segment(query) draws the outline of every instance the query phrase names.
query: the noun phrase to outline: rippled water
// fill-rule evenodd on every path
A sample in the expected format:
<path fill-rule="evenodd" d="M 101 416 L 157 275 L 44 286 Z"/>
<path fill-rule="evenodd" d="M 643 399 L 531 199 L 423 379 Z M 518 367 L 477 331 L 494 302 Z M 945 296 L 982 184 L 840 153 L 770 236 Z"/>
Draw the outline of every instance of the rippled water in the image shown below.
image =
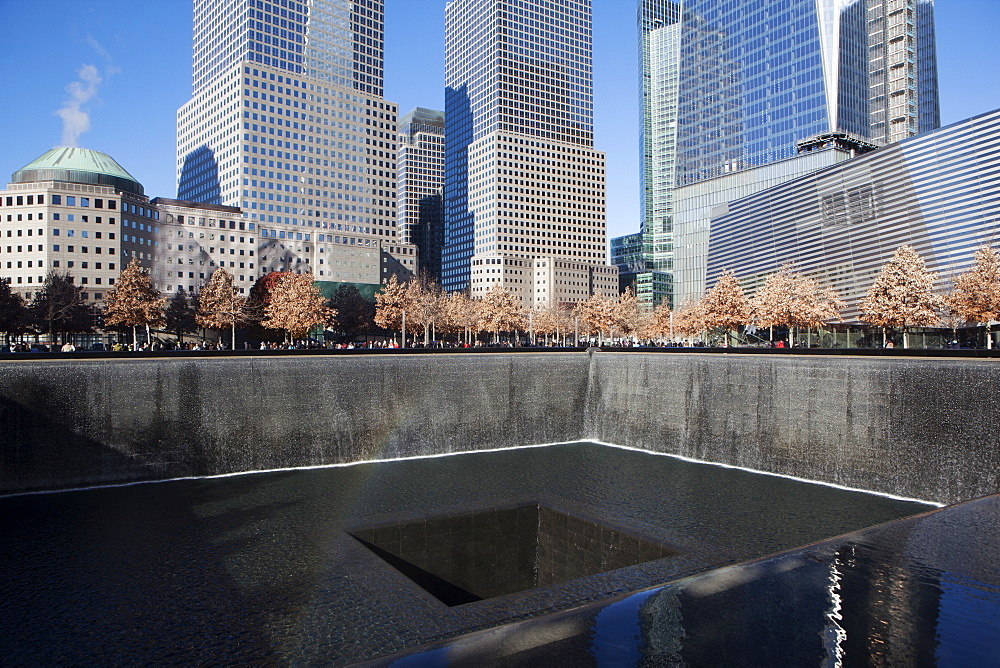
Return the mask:
<path fill-rule="evenodd" d="M 429 459 L 141 485 L 0 499 L 0 656 L 13 663 L 344 662 L 374 657 L 439 639 L 593 601 L 808 543 L 926 510 L 925 505 L 593 444 L 580 443 Z M 680 549 L 677 555 L 533 590 L 448 608 L 351 538 L 344 529 L 357 525 L 413 522 L 424 516 L 449 515 L 523 503 L 544 503 Z"/>

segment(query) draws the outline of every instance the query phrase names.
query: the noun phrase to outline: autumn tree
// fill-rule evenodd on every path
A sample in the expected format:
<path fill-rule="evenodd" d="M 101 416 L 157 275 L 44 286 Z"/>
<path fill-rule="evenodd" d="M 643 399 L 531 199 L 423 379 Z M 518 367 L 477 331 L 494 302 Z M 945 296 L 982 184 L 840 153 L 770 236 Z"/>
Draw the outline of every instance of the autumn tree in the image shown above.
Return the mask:
<path fill-rule="evenodd" d="M 233 276 L 221 266 L 212 273 L 207 283 L 200 292 L 195 320 L 202 327 L 223 330 L 229 328 L 232 333 L 232 348 L 235 349 L 235 333 L 237 325 L 250 321 L 246 298 L 242 297 L 234 285 Z"/>
<path fill-rule="evenodd" d="M 11 334 L 18 334 L 26 329 L 27 323 L 28 309 L 21 295 L 11 290 L 9 278 L 0 278 L 0 331 L 5 332 L 7 345 L 9 344 Z"/>
<path fill-rule="evenodd" d="M 524 320 L 524 312 L 517 298 L 499 284 L 495 284 L 484 296 L 481 301 L 480 324 L 481 330 L 494 332 L 494 342 L 499 342 L 499 332 L 513 332 L 522 327 Z"/>
<path fill-rule="evenodd" d="M 883 329 L 883 345 L 889 328 L 900 328 L 903 332 L 904 347 L 908 347 L 908 327 L 931 325 L 938 321 L 937 311 L 942 307 L 943 302 L 933 291 L 937 273 L 926 270 L 924 260 L 912 246 L 905 245 L 898 248 L 891 259 L 884 264 L 880 273 L 860 304 L 861 319 Z"/>
<path fill-rule="evenodd" d="M 337 312 L 336 323 L 341 332 L 347 335 L 353 335 L 370 332 L 374 324 L 375 310 L 375 303 L 365 298 L 355 286 L 350 284 L 344 284 L 339 286 L 329 301 L 329 306 Z"/>
<path fill-rule="evenodd" d="M 195 319 L 196 309 L 187 293 L 182 287 L 178 286 L 177 290 L 168 303 L 164 316 L 164 329 L 178 337 L 178 342 L 183 343 L 183 334 L 197 331 L 197 323 Z"/>
<path fill-rule="evenodd" d="M 724 346 L 728 346 L 729 340 L 729 333 L 740 325 L 748 322 L 750 317 L 750 310 L 748 301 L 733 272 L 727 269 L 723 271 L 713 288 L 702 298 L 701 305 L 705 328 L 709 330 L 716 329 L 724 332 Z"/>
<path fill-rule="evenodd" d="M 645 334 L 646 338 L 666 337 L 672 340 L 675 332 L 674 321 L 675 314 L 671 308 L 669 301 L 665 300 L 651 311 L 645 314 L 641 328 Z"/>
<path fill-rule="evenodd" d="M 424 329 L 424 346 L 430 345 L 433 329 L 438 321 L 444 317 L 444 298 L 442 290 L 436 282 L 424 275 L 415 278 L 406 284 L 405 297 L 407 320 L 416 332 L 419 326 Z"/>
<path fill-rule="evenodd" d="M 772 341 L 774 327 L 787 327 L 789 331 L 789 345 L 794 345 L 794 330 L 799 327 L 814 328 L 839 317 L 844 304 L 835 291 L 822 286 L 815 280 L 794 271 L 792 263 L 786 263 L 776 272 L 768 276 L 764 284 L 749 302 L 750 317 L 757 326 L 770 328 Z"/>
<path fill-rule="evenodd" d="M 986 336 L 987 348 L 992 348 L 992 321 L 1000 320 L 1000 257 L 988 244 L 984 244 L 977 250 L 973 266 L 955 279 L 953 289 L 946 299 L 946 304 L 950 312 L 967 322 L 984 323 L 987 329 Z"/>
<path fill-rule="evenodd" d="M 150 328 L 162 326 L 165 321 L 164 307 L 165 301 L 154 287 L 148 275 L 140 265 L 137 258 L 132 258 L 128 265 L 122 269 L 114 288 L 106 294 L 104 308 L 104 325 L 111 327 L 119 326 L 132 328 L 133 347 L 137 344 L 136 327 L 146 327 L 147 341 L 150 341 Z"/>
<path fill-rule="evenodd" d="M 617 307 L 617 327 L 626 335 L 633 335 L 639 327 L 640 319 L 640 311 L 637 297 L 634 288 L 630 286 L 623 292 L 619 295 Z"/>
<path fill-rule="evenodd" d="M 569 310 L 557 304 L 552 304 L 541 308 L 536 308 L 529 312 L 529 323 L 534 333 L 545 335 L 547 343 L 553 337 L 558 345 L 560 341 L 572 327 Z"/>
<path fill-rule="evenodd" d="M 698 336 L 707 329 L 703 300 L 699 300 L 693 303 L 687 304 L 678 311 L 674 313 L 673 320 L 673 328 L 675 332 L 683 336 L 690 337 Z"/>
<path fill-rule="evenodd" d="M 593 294 L 585 301 L 578 304 L 576 308 L 577 313 L 587 329 L 588 334 L 597 331 L 600 339 L 604 338 L 606 332 L 609 339 L 612 335 L 612 330 L 620 324 L 619 304 L 617 300 L 610 299 L 602 295 Z"/>
<path fill-rule="evenodd" d="M 46 276 L 41 290 L 36 293 L 29 306 L 29 321 L 36 331 L 48 333 L 51 342 L 56 343 L 56 333 L 79 333 L 93 331 L 95 315 L 93 307 L 87 303 L 81 286 L 75 285 L 73 277 L 69 274 L 58 274 L 50 270 Z"/>
<path fill-rule="evenodd" d="M 265 320 L 261 323 L 266 328 L 284 330 L 291 339 L 304 338 L 312 328 L 333 323 L 338 313 L 327 305 L 327 301 L 317 287 L 311 273 L 302 274 L 286 272 L 271 292 L 270 301 L 265 309 Z"/>
<path fill-rule="evenodd" d="M 383 285 L 376 297 L 375 324 L 382 329 L 391 330 L 400 330 L 402 327 L 403 313 L 406 307 L 406 285 L 399 283 L 394 273 Z M 403 333 L 404 342 L 405 346 L 405 333 Z"/>
<path fill-rule="evenodd" d="M 258 322 L 264 319 L 264 310 L 271 300 L 271 295 L 274 289 L 283 278 L 284 272 L 273 271 L 268 273 L 256 280 L 249 292 L 246 303 L 246 312 L 254 321 Z"/>
<path fill-rule="evenodd" d="M 464 332 L 465 343 L 472 344 L 474 330 L 476 330 L 480 321 L 481 302 L 469 299 L 465 293 L 461 292 L 449 293 L 445 302 L 445 320 L 458 331 Z"/>

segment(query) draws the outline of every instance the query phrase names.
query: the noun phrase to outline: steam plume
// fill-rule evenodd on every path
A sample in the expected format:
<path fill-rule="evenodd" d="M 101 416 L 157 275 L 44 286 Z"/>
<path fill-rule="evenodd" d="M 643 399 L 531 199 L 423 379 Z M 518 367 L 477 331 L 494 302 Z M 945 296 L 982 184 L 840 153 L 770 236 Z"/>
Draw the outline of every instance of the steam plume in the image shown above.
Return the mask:
<path fill-rule="evenodd" d="M 68 97 L 62 108 L 55 112 L 63 121 L 62 146 L 76 147 L 80 135 L 90 129 L 90 121 L 89 112 L 82 107 L 95 96 L 102 79 L 96 66 L 85 63 L 78 72 L 79 79 L 66 86 Z"/>

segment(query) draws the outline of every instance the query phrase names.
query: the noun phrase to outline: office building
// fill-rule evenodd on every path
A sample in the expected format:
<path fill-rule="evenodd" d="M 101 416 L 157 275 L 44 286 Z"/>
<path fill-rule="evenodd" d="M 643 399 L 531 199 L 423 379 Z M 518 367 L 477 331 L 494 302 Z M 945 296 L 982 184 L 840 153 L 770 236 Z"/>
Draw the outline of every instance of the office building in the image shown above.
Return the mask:
<path fill-rule="evenodd" d="M 237 278 L 236 285 L 245 294 L 254 283 L 254 223 L 244 219 L 239 209 L 146 197 L 143 186 L 109 155 L 89 149 L 62 147 L 52 149 L 13 174 L 7 190 L 0 193 L 0 277 L 9 278 L 13 290 L 30 300 L 41 287 L 48 271 L 71 275 L 89 301 L 101 302 L 114 284 L 122 268 L 134 258 L 148 271 L 154 287 L 167 295 L 179 288 L 196 293 L 216 266 L 225 266 Z"/>
<path fill-rule="evenodd" d="M 157 261 L 150 267 L 150 276 L 155 286 L 166 294 L 173 294 L 179 289 L 189 293 L 198 293 L 218 266 L 224 268 L 233 276 L 233 284 L 241 294 L 247 295 L 259 276 L 257 233 L 255 223 L 245 219 L 240 208 L 220 205 L 201 204 L 166 198 L 155 198 L 150 201 L 159 215 L 158 252 Z"/>
<path fill-rule="evenodd" d="M 593 118 L 591 10 L 589 0 L 567 0 L 555 3 L 536 0 L 453 0 L 446 6 L 445 29 L 446 126 L 444 199 L 445 209 L 445 242 L 442 260 L 442 283 L 449 291 L 469 289 L 473 297 L 482 295 L 496 282 L 517 293 L 526 307 L 560 305 L 569 291 L 549 283 L 533 269 L 538 260 L 560 264 L 555 279 L 587 284 L 570 302 L 586 300 L 585 290 L 605 285 L 604 275 L 616 271 L 606 265 L 605 167 L 603 153 L 593 149 Z M 498 267 L 498 262 L 518 273 L 474 272 L 474 268 Z M 577 279 L 580 272 L 587 274 L 587 281 Z M 510 275 L 510 282 L 494 279 Z"/>
<path fill-rule="evenodd" d="M 178 111 L 177 150 L 178 200 L 239 207 L 258 229 L 259 256 L 258 277 L 270 270 L 311 271 L 321 280 L 350 278 L 378 283 L 380 268 L 368 271 L 372 254 L 377 262 L 383 248 L 400 246 L 396 233 L 396 105 L 382 98 L 383 62 L 383 0 L 326 0 L 269 2 L 258 0 L 194 0 L 194 58 L 192 99 Z"/>
<path fill-rule="evenodd" d="M 762 0 L 728 3 L 717 0 L 638 0 L 643 148 L 643 232 L 650 255 L 648 271 L 672 273 L 675 307 L 704 291 L 706 219 L 679 220 L 679 189 L 705 182 L 727 188 L 740 181 L 743 195 L 777 177 L 795 178 L 815 157 L 795 163 L 802 143 L 817 137 L 822 143 L 833 137 L 842 145 L 854 142 L 858 151 L 933 129 L 938 124 L 932 0 L 874 0 L 773 2 Z M 764 179 L 726 179 L 730 175 L 784 162 L 785 166 Z M 651 306 L 672 296 L 653 294 Z"/>
<path fill-rule="evenodd" d="M 911 244 L 925 259 L 928 269 L 939 273 L 937 287 L 944 293 L 956 276 L 971 267 L 976 249 L 983 243 L 996 244 L 1000 211 L 1000 109 L 890 145 L 851 160 L 823 168 L 713 209 L 710 215 L 711 230 L 707 256 L 707 281 L 710 286 L 724 269 L 731 269 L 750 293 L 785 262 L 794 262 L 798 270 L 837 290 L 848 305 L 844 315 L 850 321 L 859 317 L 858 304 L 882 268 L 900 245 Z"/>
<path fill-rule="evenodd" d="M 397 171 L 398 190 L 397 195 L 398 231 L 400 240 L 416 247 L 419 252 L 419 269 L 435 280 L 440 281 L 441 267 L 441 253 L 444 242 L 444 223 L 442 193 L 444 174 L 444 147 L 445 125 L 443 112 L 417 107 L 399 120 Z"/>

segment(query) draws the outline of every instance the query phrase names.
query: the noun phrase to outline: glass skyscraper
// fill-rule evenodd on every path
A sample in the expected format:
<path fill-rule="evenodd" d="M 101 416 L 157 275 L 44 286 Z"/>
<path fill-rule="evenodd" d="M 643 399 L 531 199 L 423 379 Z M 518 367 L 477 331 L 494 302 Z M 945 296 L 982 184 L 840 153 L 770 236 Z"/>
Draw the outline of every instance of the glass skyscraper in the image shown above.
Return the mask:
<path fill-rule="evenodd" d="M 675 272 L 678 247 L 690 231 L 675 225 L 676 189 L 797 157 L 802 140 L 829 135 L 880 144 L 938 127 L 933 35 L 932 0 L 677 0 L 639 0 L 637 21 L 640 47 L 643 165 L 643 232 L 649 272 Z M 670 294 L 647 295 L 646 304 L 657 304 Z"/>
<path fill-rule="evenodd" d="M 193 97 L 178 112 L 177 153 L 178 196 L 180 200 L 240 207 L 259 231 L 257 265 L 261 275 L 269 271 L 312 271 L 320 281 L 379 283 L 381 250 L 396 242 L 396 105 L 383 100 L 383 0 L 194 0 Z"/>
<path fill-rule="evenodd" d="M 587 283 L 586 267 L 605 266 L 606 246 L 604 155 L 593 149 L 592 35 L 590 0 L 451 0 L 445 10 L 446 47 L 445 240 L 442 263 L 442 282 L 449 291 L 471 287 L 473 295 L 488 287 L 486 264 L 506 267 L 496 282 L 521 293 L 525 304 L 549 304 L 588 296 L 587 284 L 572 293 L 534 284 L 528 266 L 540 258 L 580 265 L 585 279 L 574 278 L 574 283 Z M 548 263 L 546 268 L 557 277 L 570 273 L 569 268 Z"/>

